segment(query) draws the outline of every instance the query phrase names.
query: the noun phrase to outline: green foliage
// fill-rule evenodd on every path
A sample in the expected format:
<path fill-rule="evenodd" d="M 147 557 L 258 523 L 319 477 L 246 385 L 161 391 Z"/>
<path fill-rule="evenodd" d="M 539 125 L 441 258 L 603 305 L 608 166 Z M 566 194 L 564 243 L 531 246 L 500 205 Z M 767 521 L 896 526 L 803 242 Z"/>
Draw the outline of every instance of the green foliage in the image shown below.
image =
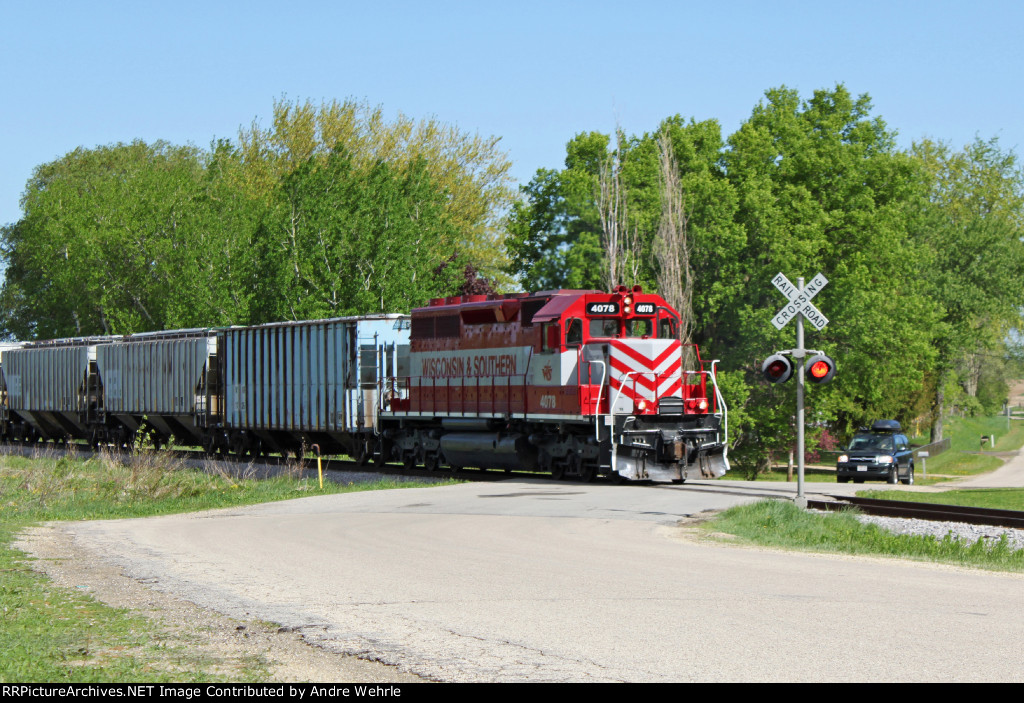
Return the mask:
<path fill-rule="evenodd" d="M 510 163 L 493 138 L 466 135 L 433 119 L 416 123 L 401 115 L 393 122 L 384 121 L 380 109 L 351 102 L 322 104 L 275 102 L 273 128 L 243 130 L 236 145 L 222 139 L 207 150 L 138 141 L 75 151 L 35 169 L 23 199 L 24 218 L 0 230 L 0 251 L 8 271 L 0 295 L 0 333 L 18 340 L 267 322 L 278 319 L 407 310 L 436 296 L 456 293 L 469 266 L 492 281 L 504 268 L 499 220 L 511 200 L 507 173 Z"/>
<path fill-rule="evenodd" d="M 642 264 L 636 281 L 654 289 L 660 265 L 653 242 L 660 215 L 657 134 L 669 136 L 678 165 L 692 253 L 695 341 L 721 362 L 720 370 L 741 374 L 742 384 L 727 380 L 733 465 L 751 475 L 767 466 L 769 454 L 788 451 L 794 439 L 795 383 L 774 386 L 760 379 L 760 363 L 771 351 L 795 347 L 793 324 L 777 332 L 769 321 L 784 301 L 769 281 L 780 271 L 793 280 L 822 272 L 830 283 L 814 301 L 831 321 L 822 332 L 808 331 L 806 346 L 824 350 L 837 360 L 838 374 L 831 384 L 815 387 L 807 395 L 809 422 L 840 433 L 883 416 L 909 421 L 930 412 L 936 393 L 948 386 L 951 370 L 966 363 L 966 351 L 989 360 L 1024 305 L 1024 248 L 1020 243 L 1021 181 L 1014 154 L 1001 150 L 995 141 L 977 143 L 960 153 L 928 142 L 904 153 L 896 148 L 894 133 L 872 111 L 871 101 L 838 85 L 804 99 L 788 87 L 772 88 L 735 133 L 723 139 L 716 121 L 685 122 L 679 115 L 665 120 L 654 133 L 635 136 L 581 133 L 568 143 L 564 170 L 539 172 L 524 188 L 510 218 L 512 272 L 529 288 L 601 287 L 599 271 L 607 269 L 597 208 L 598 176 L 603 163 L 619 162 L 632 225 L 640 230 Z M 990 412 L 1004 392 L 1006 375 L 986 360 L 958 376 L 972 381 L 958 408 Z"/>
<path fill-rule="evenodd" d="M 448 292 L 457 286 L 458 267 L 449 267 L 447 279 L 439 283 L 432 273 L 455 247 L 456 232 L 445 211 L 445 194 L 434 185 L 421 158 L 400 169 L 380 161 L 367 171 L 356 172 L 351 156 L 340 147 L 322 161 L 308 161 L 285 176 L 266 229 L 270 290 L 276 292 L 265 315 L 266 319 L 310 319 L 377 312 L 403 311 L 422 304 L 439 291 Z"/>
<path fill-rule="evenodd" d="M 940 379 L 933 402 L 934 437 L 942 435 L 941 419 L 951 403 L 945 387 L 959 366 L 967 394 L 969 410 L 993 410 L 1003 382 L 991 377 L 1000 374 L 1010 329 L 1019 327 L 1024 296 L 1024 175 L 1012 151 L 1003 151 L 995 138 L 989 141 L 976 140 L 960 151 L 953 151 L 947 144 L 927 141 L 914 145 L 912 152 L 927 177 L 928 197 L 922 205 L 915 240 L 928 252 L 930 265 L 921 272 L 941 316 L 933 342 L 938 357 L 934 368 Z M 987 367 L 986 399 L 976 399 L 981 369 Z"/>
<path fill-rule="evenodd" d="M 260 214 L 256 206 L 236 197 L 229 184 L 232 154 L 222 146 L 211 156 L 194 148 L 136 142 L 88 150 L 78 149 L 36 169 L 23 199 L 24 219 L 2 230 L 2 245 L 8 271 L 0 299 L 4 332 L 18 338 L 43 338 L 73 334 L 117 333 L 226 323 L 248 317 L 247 307 L 255 289 L 253 253 L 246 240 Z"/>
<path fill-rule="evenodd" d="M 247 175 L 248 192 L 273 200 L 277 186 L 293 172 L 309 164 L 323 165 L 340 146 L 350 158 L 348 167 L 353 178 L 372 178 L 382 162 L 398 173 L 423 169 L 438 189 L 444 192 L 443 211 L 458 237 L 451 244 L 488 279 L 502 278 L 505 265 L 502 218 L 513 199 L 509 173 L 512 163 L 500 147 L 500 138 L 466 134 L 456 127 L 432 118 L 416 121 L 400 113 L 391 122 L 385 119 L 382 107 L 352 100 L 323 102 L 318 106 L 309 101 L 274 101 L 272 127 L 264 129 L 257 123 L 239 133 L 239 150 Z"/>

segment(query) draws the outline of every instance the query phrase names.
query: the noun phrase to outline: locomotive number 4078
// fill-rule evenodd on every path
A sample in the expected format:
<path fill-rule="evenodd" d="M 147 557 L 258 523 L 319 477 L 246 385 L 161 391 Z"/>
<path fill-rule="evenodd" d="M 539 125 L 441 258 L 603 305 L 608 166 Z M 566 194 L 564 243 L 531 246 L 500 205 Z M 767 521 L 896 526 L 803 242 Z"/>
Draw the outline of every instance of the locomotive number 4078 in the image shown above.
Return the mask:
<path fill-rule="evenodd" d="M 619 307 L 618 303 L 591 303 L 587 305 L 587 314 L 592 315 L 617 315 L 619 312 Z"/>

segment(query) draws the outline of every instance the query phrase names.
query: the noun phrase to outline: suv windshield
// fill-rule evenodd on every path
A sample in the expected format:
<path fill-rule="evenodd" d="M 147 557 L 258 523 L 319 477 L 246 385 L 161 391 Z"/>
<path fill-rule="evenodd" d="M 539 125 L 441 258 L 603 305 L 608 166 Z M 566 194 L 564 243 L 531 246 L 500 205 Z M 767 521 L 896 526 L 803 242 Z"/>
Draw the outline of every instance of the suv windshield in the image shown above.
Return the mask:
<path fill-rule="evenodd" d="M 847 451 L 854 451 L 875 450 L 888 452 L 892 452 L 894 447 L 892 436 L 862 435 L 857 435 L 852 440 Z"/>

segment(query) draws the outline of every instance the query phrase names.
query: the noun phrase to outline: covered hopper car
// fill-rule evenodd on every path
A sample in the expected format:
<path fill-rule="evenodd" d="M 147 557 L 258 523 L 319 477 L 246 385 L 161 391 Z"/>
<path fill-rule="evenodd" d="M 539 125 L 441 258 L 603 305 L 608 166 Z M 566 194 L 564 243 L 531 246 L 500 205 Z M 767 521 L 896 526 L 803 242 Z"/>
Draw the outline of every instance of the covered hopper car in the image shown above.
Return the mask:
<path fill-rule="evenodd" d="M 440 298 L 408 315 L 377 315 L 217 329 L 199 329 L 25 343 L 0 349 L 0 432 L 8 441 L 83 440 L 92 444 L 128 447 L 144 435 L 157 445 L 172 443 L 202 447 L 208 452 L 250 457 L 272 452 L 300 454 L 315 443 L 324 454 L 347 453 L 362 462 L 401 462 L 407 466 L 524 469 L 590 480 L 597 476 L 664 481 L 720 476 L 728 469 L 726 408 L 716 383 L 714 362 L 702 362 L 697 349 L 678 342 L 678 315 L 658 296 L 622 287 L 611 293 L 560 290 L 526 294 Z"/>

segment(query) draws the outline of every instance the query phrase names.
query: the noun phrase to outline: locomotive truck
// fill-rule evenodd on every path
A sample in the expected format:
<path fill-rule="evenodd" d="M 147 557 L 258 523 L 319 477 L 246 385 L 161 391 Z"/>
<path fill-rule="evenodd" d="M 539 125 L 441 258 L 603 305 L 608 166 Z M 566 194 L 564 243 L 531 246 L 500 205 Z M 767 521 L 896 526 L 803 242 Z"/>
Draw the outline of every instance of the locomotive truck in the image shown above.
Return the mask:
<path fill-rule="evenodd" d="M 562 477 L 672 481 L 723 475 L 727 469 L 727 408 L 717 385 L 715 362 L 703 362 L 696 347 L 679 343 L 677 314 L 658 296 L 620 286 L 615 291 L 573 290 L 435 299 L 408 315 L 388 314 L 214 329 L 199 329 L 26 343 L 0 351 L 0 430 L 5 438 L 22 441 L 69 440 L 128 447 L 145 434 L 153 443 L 198 446 L 209 452 L 250 457 L 269 452 L 300 454 L 313 444 L 326 454 L 346 452 L 361 462 L 395 462 L 432 469 L 472 467 L 538 471 Z"/>

